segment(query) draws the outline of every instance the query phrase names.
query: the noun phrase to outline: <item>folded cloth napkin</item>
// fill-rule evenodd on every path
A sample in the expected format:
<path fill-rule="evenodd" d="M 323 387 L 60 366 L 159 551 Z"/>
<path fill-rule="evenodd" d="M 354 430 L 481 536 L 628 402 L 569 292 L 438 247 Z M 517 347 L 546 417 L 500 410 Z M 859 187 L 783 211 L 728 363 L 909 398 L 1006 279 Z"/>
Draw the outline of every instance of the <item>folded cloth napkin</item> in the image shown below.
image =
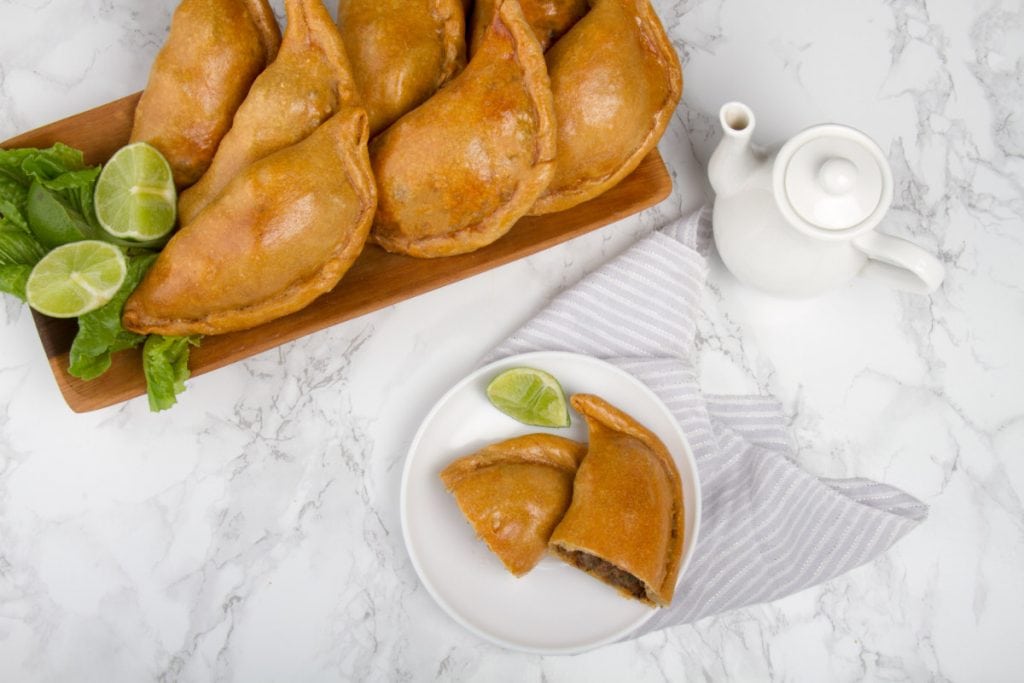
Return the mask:
<path fill-rule="evenodd" d="M 742 607 L 777 599 L 825 581 L 874 559 L 926 518 L 927 506 L 900 490 L 866 479 L 821 479 L 795 465 L 780 404 L 771 397 L 702 395 L 694 365 L 696 323 L 707 269 L 706 254 L 710 240 L 710 210 L 704 209 L 647 237 L 557 297 L 545 309 L 492 352 L 488 360 L 539 350 L 574 351 L 608 360 L 647 384 L 676 416 L 694 452 L 703 493 L 702 527 L 693 558 L 671 606 L 660 610 L 634 636 Z"/>

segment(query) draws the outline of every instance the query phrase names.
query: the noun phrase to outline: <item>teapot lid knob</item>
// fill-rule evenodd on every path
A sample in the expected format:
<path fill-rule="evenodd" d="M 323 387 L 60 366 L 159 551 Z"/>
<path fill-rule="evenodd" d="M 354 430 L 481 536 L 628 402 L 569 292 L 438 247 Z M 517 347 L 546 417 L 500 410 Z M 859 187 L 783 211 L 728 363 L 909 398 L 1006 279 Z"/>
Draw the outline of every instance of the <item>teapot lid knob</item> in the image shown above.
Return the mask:
<path fill-rule="evenodd" d="M 805 231 L 854 232 L 873 228 L 879 222 L 892 201 L 893 185 L 891 171 L 881 149 L 867 136 L 849 127 L 829 124 L 808 129 L 787 142 L 777 156 L 774 169 L 776 193 L 787 214 Z"/>
<path fill-rule="evenodd" d="M 823 162 L 818 173 L 818 180 L 826 192 L 832 195 L 844 195 L 852 190 L 857 181 L 858 170 L 856 164 L 848 159 L 841 157 L 832 157 Z"/>

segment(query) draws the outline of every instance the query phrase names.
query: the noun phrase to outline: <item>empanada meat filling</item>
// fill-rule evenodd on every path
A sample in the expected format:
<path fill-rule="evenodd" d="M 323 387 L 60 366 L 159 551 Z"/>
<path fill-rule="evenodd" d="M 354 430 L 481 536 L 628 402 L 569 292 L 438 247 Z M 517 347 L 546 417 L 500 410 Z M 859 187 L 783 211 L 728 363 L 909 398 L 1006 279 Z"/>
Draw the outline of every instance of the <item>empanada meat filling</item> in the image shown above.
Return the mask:
<path fill-rule="evenodd" d="M 557 555 L 569 564 L 612 586 L 627 595 L 650 605 L 658 605 L 662 602 L 654 592 L 649 590 L 644 582 L 629 572 L 593 554 L 579 550 L 571 550 L 553 544 L 553 549 Z M 670 537 L 674 543 L 680 531 L 676 524 L 676 515 L 673 514 L 673 520 Z"/>
<path fill-rule="evenodd" d="M 557 548 L 558 554 L 570 564 L 614 587 L 625 592 L 634 598 L 646 602 L 652 602 L 652 599 L 648 596 L 646 587 L 642 581 L 631 574 L 596 556 L 582 551 L 573 551 Z"/>
<path fill-rule="evenodd" d="M 636 599 L 652 607 L 667 606 L 672 602 L 682 558 L 685 515 L 680 477 L 672 455 L 659 437 L 627 414 L 595 395 L 575 394 L 570 399 L 571 406 L 586 418 L 590 437 L 588 451 L 575 476 L 571 504 L 552 535 L 548 548 L 555 556 L 614 588 L 625 597 Z"/>

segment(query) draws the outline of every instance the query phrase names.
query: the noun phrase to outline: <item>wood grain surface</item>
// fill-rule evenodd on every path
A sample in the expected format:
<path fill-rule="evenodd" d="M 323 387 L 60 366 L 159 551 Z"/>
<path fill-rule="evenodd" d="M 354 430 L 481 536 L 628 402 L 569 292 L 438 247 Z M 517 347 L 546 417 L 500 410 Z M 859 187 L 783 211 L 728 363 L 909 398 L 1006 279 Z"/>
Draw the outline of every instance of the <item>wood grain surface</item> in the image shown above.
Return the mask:
<path fill-rule="evenodd" d="M 469 255 L 423 260 L 388 253 L 370 244 L 336 288 L 303 310 L 251 330 L 204 338 L 202 345 L 191 352 L 192 376 L 203 374 L 312 333 L 524 257 L 609 224 L 659 203 L 671 193 L 671 179 L 659 154 L 655 149 L 630 176 L 604 195 L 565 212 L 544 216 L 523 218 L 504 238 Z M 77 329 L 75 321 L 51 319 L 33 312 L 36 326 L 59 387 L 72 411 L 83 412 L 104 408 L 146 393 L 140 351 L 125 351 L 115 355 L 111 369 L 101 377 L 86 383 L 67 374 L 68 352 Z M 103 163 L 129 139 L 134 111 L 140 94 L 135 94 L 5 141 L 0 147 L 45 147 L 59 141 L 83 151 L 88 164 Z"/>

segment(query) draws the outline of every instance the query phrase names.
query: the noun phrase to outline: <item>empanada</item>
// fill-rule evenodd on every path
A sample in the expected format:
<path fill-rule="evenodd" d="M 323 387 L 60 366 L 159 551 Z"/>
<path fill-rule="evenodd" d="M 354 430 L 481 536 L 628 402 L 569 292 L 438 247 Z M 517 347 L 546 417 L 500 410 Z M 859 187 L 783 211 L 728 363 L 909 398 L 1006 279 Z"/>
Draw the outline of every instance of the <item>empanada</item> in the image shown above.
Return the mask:
<path fill-rule="evenodd" d="M 189 223 L 208 205 L 241 170 L 271 153 L 302 140 L 343 106 L 355 106 L 359 100 L 344 46 L 332 19 L 321 0 L 285 0 L 285 6 L 288 20 L 280 50 L 275 60 L 255 81 L 235 115 L 231 129 L 223 139 L 208 170 L 197 183 L 182 194 L 179 203 L 179 220 L 182 225 Z"/>
<path fill-rule="evenodd" d="M 275 17 L 266 0 L 183 0 L 174 13 L 167 41 L 158 54 L 152 67 L 148 83 L 136 110 L 130 142 L 146 141 L 156 147 L 169 160 L 178 188 L 190 186 L 206 171 L 221 140 L 231 126 L 232 119 L 254 80 L 275 57 L 281 38 Z"/>
<path fill-rule="evenodd" d="M 540 47 L 515 0 L 502 0 L 483 43 L 464 71 L 432 98 L 399 120 L 371 142 L 371 159 L 378 183 L 380 201 L 372 236 L 386 250 L 421 257 L 437 257 L 471 252 L 500 238 L 532 205 L 550 181 L 554 167 L 555 141 L 553 107 L 548 77 Z"/>
<path fill-rule="evenodd" d="M 588 0 L 520 0 L 520 5 L 527 20 L 541 44 L 542 49 L 546 50 L 586 14 L 588 7 Z M 477 0 L 474 7 L 471 49 L 474 54 L 493 13 L 494 0 Z"/>
<path fill-rule="evenodd" d="M 338 8 L 338 26 L 344 39 L 370 122 L 371 137 L 385 129 L 400 117 L 426 100 L 464 68 L 466 61 L 465 11 L 461 0 L 340 0 Z"/>
<path fill-rule="evenodd" d="M 561 559 L 612 586 L 625 595 L 653 606 L 668 606 L 672 600 L 682 557 L 684 534 L 684 510 L 680 476 L 672 456 L 657 436 L 632 418 L 597 396 L 576 395 L 571 398 L 571 405 L 586 418 L 589 430 L 589 449 L 576 475 L 571 506 L 551 536 L 550 548 Z"/>
<path fill-rule="evenodd" d="M 662 136 L 681 97 L 682 75 L 677 55 L 648 0 L 595 0 L 590 12 L 547 52 L 547 60 L 554 96 L 558 136 L 557 170 L 552 182 L 530 213 L 535 215 L 565 210 L 599 195 L 614 186 L 635 169 Z"/>
<path fill-rule="evenodd" d="M 169 335 L 216 334 L 253 327 L 300 309 L 333 288 L 363 250 L 377 199 L 367 154 L 368 125 L 365 111 L 357 107 L 346 107 L 301 142 L 274 153 L 246 168 L 193 222 L 183 227 L 170 241 L 126 304 L 123 317 L 125 327 L 137 332 Z"/>
<path fill-rule="evenodd" d="M 463 514 L 479 536 L 514 576 L 521 576 L 530 571 L 544 555 L 551 533 L 569 506 L 576 469 L 587 450 L 585 445 L 562 437 L 538 433 L 511 439 L 488 446 L 473 454 L 459 459 L 448 465 L 440 474 L 443 483 L 454 496 Z"/>

